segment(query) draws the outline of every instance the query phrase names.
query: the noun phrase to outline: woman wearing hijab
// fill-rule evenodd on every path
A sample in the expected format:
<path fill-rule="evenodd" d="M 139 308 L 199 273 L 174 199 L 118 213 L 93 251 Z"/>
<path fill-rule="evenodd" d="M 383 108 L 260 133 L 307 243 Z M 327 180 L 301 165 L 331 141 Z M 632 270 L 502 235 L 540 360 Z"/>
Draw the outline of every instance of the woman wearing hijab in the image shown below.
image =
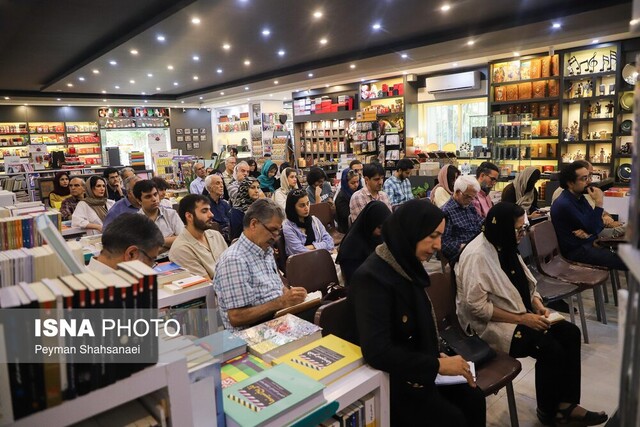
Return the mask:
<path fill-rule="evenodd" d="M 457 313 L 463 328 L 474 331 L 492 346 L 517 358 L 530 356 L 536 359 L 535 375 L 537 407 L 537 416 L 544 425 L 566 424 L 576 422 L 582 425 L 596 425 L 605 422 L 608 418 L 605 413 L 588 411 L 579 406 L 581 382 L 580 331 L 575 325 L 563 320 L 553 324 L 548 321 L 549 313 L 536 289 L 536 281 L 521 258 L 517 247 L 525 232 L 525 213 L 523 208 L 515 204 L 502 202 L 491 208 L 486 218 L 484 231 L 465 247 L 455 268 L 457 283 Z"/>
<path fill-rule="evenodd" d="M 260 175 L 260 171 L 258 169 L 258 165 L 255 159 L 249 159 L 248 158 L 247 163 L 248 164 L 250 169 L 249 176 L 253 177 L 257 179 Z"/>
<path fill-rule="evenodd" d="M 58 172 L 55 176 L 53 182 L 54 187 L 53 191 L 49 195 L 49 202 L 51 207 L 55 209 L 60 210 L 63 201 L 70 197 L 69 180 L 69 176 L 67 172 Z"/>
<path fill-rule="evenodd" d="M 286 208 L 287 197 L 290 191 L 298 188 L 297 173 L 296 169 L 290 168 L 285 168 L 282 172 L 280 178 L 280 187 L 275 192 L 273 196 L 276 203 L 285 211 Z"/>
<path fill-rule="evenodd" d="M 379 201 L 372 201 L 366 205 L 343 239 L 338 250 L 338 255 L 335 262 L 340 265 L 341 270 L 347 285 L 349 285 L 354 272 L 363 264 L 370 254 L 374 252 L 376 247 L 382 243 L 382 225 L 392 213 L 387 206 L 387 205 Z M 358 178 L 360 177 L 357 172 L 353 171 Z"/>
<path fill-rule="evenodd" d="M 274 193 L 276 189 L 275 188 L 275 176 L 278 170 L 278 165 L 271 161 L 272 160 L 267 160 L 263 166 L 258 180 L 260 184 L 260 188 L 263 192 L 268 193 Z"/>
<path fill-rule="evenodd" d="M 514 203 L 522 207 L 530 218 L 534 218 L 542 216 L 534 211 L 538 210 L 537 204 L 538 198 L 538 193 L 535 185 L 541 176 L 540 170 L 534 167 L 527 167 L 517 175 L 513 183 L 506 186 L 502 192 L 501 201 L 506 202 Z"/>
<path fill-rule="evenodd" d="M 461 173 L 454 165 L 444 165 L 438 174 L 438 184 L 434 186 L 431 192 L 430 197 L 431 202 L 435 204 L 437 207 L 442 208 L 446 202 L 448 202 L 452 195 L 455 181 Z"/>
<path fill-rule="evenodd" d="M 94 175 L 86 180 L 85 187 L 86 194 L 83 200 L 78 203 L 72 217 L 72 227 L 78 227 L 86 230 L 87 235 L 102 234 L 102 225 L 108 211 L 116 202 L 107 198 L 106 181 L 101 177 Z"/>
<path fill-rule="evenodd" d="M 425 289 L 431 283 L 422 263 L 440 249 L 440 240 L 445 226 L 444 213 L 429 201 L 415 199 L 403 204 L 386 221 L 382 230 L 383 241 L 354 274 L 349 288 L 348 299 L 355 317 L 359 341 L 365 361 L 375 368 L 389 373 L 390 387 L 391 423 L 395 426 L 485 426 L 486 413 L 484 393 L 475 386 L 467 362 L 460 356 L 447 357 L 439 352 L 439 343 L 434 311 Z M 445 375 L 463 375 L 469 383 L 446 386 L 435 386 L 436 374 Z"/>
<path fill-rule="evenodd" d="M 260 197 L 260 184 L 254 177 L 246 177 L 240 184 L 236 198 L 236 203 L 232 208 L 230 214 L 230 239 L 232 240 L 239 237 L 242 233 L 243 227 L 243 219 L 247 210 L 252 203 Z"/>
<path fill-rule="evenodd" d="M 334 242 L 322 223 L 317 217 L 310 215 L 310 203 L 306 191 L 302 190 L 292 190 L 287 196 L 285 209 L 286 219 L 283 223 L 282 227 L 282 231 L 285 241 L 286 254 L 289 256 L 318 249 L 324 249 L 331 252 L 334 248 Z"/>
<path fill-rule="evenodd" d="M 336 212 L 336 218 L 338 226 L 338 230 L 342 233 L 347 233 L 349 226 L 348 222 L 350 214 L 350 208 L 349 204 L 352 196 L 356 191 L 362 188 L 359 172 L 345 168 L 342 173 L 340 190 L 335 200 Z"/>

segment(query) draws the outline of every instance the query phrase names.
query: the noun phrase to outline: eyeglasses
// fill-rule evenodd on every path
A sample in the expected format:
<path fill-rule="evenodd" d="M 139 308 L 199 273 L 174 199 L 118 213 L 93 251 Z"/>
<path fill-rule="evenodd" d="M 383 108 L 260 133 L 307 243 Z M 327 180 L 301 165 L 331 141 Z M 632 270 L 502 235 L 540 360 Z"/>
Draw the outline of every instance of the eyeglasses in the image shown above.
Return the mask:
<path fill-rule="evenodd" d="M 159 263 L 155 262 L 155 258 L 150 256 L 147 252 L 142 249 L 138 247 L 138 250 L 146 257 L 150 260 L 152 264 L 151 265 L 150 264 L 151 268 L 155 268 L 158 264 Z"/>
<path fill-rule="evenodd" d="M 497 182 L 499 178 L 497 177 L 493 177 L 489 176 L 490 181 L 493 183 Z"/>
<path fill-rule="evenodd" d="M 591 178 L 591 176 L 589 175 L 583 175 L 585 176 L 581 176 L 577 177 L 577 180 L 581 181 L 585 181 L 585 182 L 590 180 Z"/>
<path fill-rule="evenodd" d="M 515 233 L 519 235 L 519 234 L 524 233 L 529 230 L 529 226 L 528 224 L 524 224 L 524 225 L 518 228 L 515 228 Z"/>
<path fill-rule="evenodd" d="M 276 237 L 280 235 L 281 230 L 280 228 L 272 229 L 268 227 L 263 223 L 259 221 L 257 222 L 264 227 L 269 233 Z"/>

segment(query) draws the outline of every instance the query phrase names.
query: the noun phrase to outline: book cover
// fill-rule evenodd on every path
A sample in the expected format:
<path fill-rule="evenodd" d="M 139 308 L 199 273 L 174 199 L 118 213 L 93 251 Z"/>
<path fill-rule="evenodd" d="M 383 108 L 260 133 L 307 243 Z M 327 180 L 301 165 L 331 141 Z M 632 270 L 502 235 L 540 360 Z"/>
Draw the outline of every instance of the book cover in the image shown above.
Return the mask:
<path fill-rule="evenodd" d="M 247 345 L 246 341 L 234 335 L 227 330 L 224 330 L 196 340 L 193 343 L 202 347 L 208 351 L 215 357 L 224 362 L 246 353 Z"/>
<path fill-rule="evenodd" d="M 328 335 L 320 339 L 297 349 L 292 352 L 278 358 L 273 361 L 273 365 L 286 364 L 315 380 L 327 384 L 350 372 L 363 364 L 363 359 L 361 349 L 357 346 L 333 335 Z"/>
<path fill-rule="evenodd" d="M 223 364 L 221 368 L 221 376 L 222 388 L 225 388 L 236 383 L 243 381 L 257 374 L 258 373 L 270 368 L 268 364 L 258 357 L 248 353 L 230 360 Z"/>
<path fill-rule="evenodd" d="M 245 427 L 258 426 L 285 412 L 289 412 L 304 403 L 310 403 L 313 408 L 325 402 L 322 393 L 324 385 L 308 378 L 286 365 L 280 365 L 264 371 L 246 380 L 224 389 L 224 408 L 228 425 L 240 425 Z"/>

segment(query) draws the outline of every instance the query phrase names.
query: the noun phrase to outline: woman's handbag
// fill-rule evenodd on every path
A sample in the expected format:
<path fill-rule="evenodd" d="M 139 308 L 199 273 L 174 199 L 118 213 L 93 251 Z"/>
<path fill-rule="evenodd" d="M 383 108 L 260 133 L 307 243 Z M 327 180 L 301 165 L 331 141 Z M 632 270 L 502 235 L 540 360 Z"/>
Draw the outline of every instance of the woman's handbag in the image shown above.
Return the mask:
<path fill-rule="evenodd" d="M 470 335 L 466 335 L 462 329 L 453 326 L 449 326 L 443 330 L 439 331 L 442 347 L 445 352 L 450 355 L 456 354 L 462 356 L 465 360 L 474 362 L 475 364 L 479 365 L 494 358 L 496 355 L 495 351 L 483 340 L 476 334 Z"/>

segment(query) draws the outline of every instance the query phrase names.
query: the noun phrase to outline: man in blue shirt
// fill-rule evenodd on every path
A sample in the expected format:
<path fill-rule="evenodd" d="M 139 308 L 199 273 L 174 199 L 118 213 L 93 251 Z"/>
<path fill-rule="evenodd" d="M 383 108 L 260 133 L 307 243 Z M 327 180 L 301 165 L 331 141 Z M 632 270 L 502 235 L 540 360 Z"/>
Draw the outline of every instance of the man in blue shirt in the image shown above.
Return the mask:
<path fill-rule="evenodd" d="M 384 192 L 388 195 L 391 203 L 394 207 L 399 205 L 414 198 L 411 189 L 411 185 L 409 178 L 414 168 L 413 162 L 408 159 L 401 159 L 397 162 L 395 173 L 388 179 L 384 183 L 383 188 Z"/>
<path fill-rule="evenodd" d="M 196 162 L 194 165 L 194 169 L 196 176 L 190 184 L 189 189 L 191 194 L 202 194 L 205 187 L 204 181 L 206 176 L 206 170 L 203 163 Z"/>
<path fill-rule="evenodd" d="M 441 208 L 445 214 L 446 222 L 445 230 L 442 236 L 442 254 L 450 261 L 456 261 L 461 249 L 481 232 L 484 219 L 478 213 L 472 203 L 481 187 L 475 177 L 468 175 L 462 175 L 456 179 L 454 186 L 454 192 L 450 200 Z"/>
<path fill-rule="evenodd" d="M 563 166 L 559 176 L 559 181 L 563 191 L 551 207 L 551 217 L 562 255 L 568 259 L 578 262 L 620 270 L 627 270 L 626 266 L 616 253 L 606 248 L 593 245 L 604 226 L 602 218 L 603 212 L 603 192 L 598 188 L 590 186 L 590 175 L 588 170 L 580 161 Z M 595 204 L 593 209 L 584 196 L 585 193 L 590 195 Z"/>
<path fill-rule="evenodd" d="M 124 187 L 126 191 L 126 195 L 122 199 L 118 200 L 108 212 L 103 222 L 103 230 L 106 229 L 107 225 L 123 213 L 136 213 L 140 210 L 141 206 L 134 196 L 133 192 L 133 188 L 136 183 L 142 179 L 136 175 L 132 175 L 124 180 Z"/>
<path fill-rule="evenodd" d="M 210 204 L 211 211 L 214 215 L 213 220 L 219 225 L 220 231 L 225 240 L 229 241 L 229 228 L 231 212 L 231 206 L 227 201 L 223 199 L 224 185 L 222 177 L 218 175 L 208 175 L 205 180 L 205 187 Z"/>

